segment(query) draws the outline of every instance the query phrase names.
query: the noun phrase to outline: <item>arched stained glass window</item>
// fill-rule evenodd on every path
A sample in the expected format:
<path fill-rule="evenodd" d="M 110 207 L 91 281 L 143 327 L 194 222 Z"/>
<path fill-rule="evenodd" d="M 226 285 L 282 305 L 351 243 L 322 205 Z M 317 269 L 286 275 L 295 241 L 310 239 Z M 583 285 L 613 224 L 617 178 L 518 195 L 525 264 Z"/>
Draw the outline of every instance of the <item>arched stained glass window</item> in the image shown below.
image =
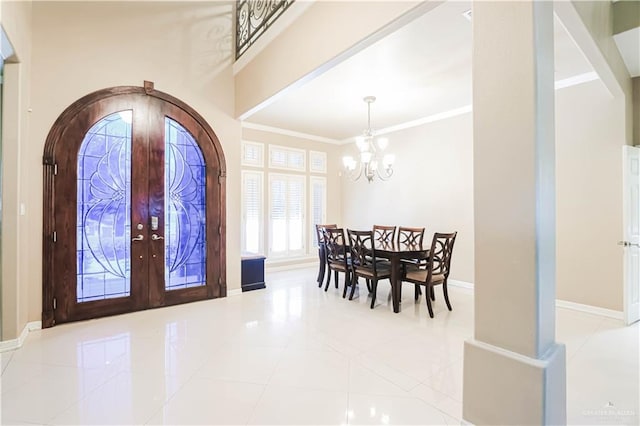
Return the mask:
<path fill-rule="evenodd" d="M 78 176 L 77 185 L 77 302 L 84 302 L 130 295 L 130 255 L 131 249 L 130 226 L 131 196 L 131 130 L 132 111 L 128 110 L 106 116 L 91 127 L 85 136 L 79 151 L 77 169 Z"/>
<path fill-rule="evenodd" d="M 180 124 L 169 118 L 165 118 L 165 288 L 169 290 L 206 285 L 206 170 L 205 163 L 201 150 L 192 135 Z"/>

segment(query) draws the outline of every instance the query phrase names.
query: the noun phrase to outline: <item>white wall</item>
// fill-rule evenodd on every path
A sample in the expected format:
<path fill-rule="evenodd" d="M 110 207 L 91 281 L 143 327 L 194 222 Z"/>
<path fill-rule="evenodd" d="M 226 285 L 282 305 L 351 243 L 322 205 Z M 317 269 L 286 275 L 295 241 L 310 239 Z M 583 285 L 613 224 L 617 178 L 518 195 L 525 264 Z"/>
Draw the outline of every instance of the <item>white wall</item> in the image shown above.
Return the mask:
<path fill-rule="evenodd" d="M 622 248 L 616 244 L 622 237 L 622 147 L 625 143 L 624 103 L 622 99 L 611 97 L 600 80 L 556 91 L 557 225 L 557 295 L 559 299 L 616 310 L 622 310 L 623 284 L 623 267 Z"/>

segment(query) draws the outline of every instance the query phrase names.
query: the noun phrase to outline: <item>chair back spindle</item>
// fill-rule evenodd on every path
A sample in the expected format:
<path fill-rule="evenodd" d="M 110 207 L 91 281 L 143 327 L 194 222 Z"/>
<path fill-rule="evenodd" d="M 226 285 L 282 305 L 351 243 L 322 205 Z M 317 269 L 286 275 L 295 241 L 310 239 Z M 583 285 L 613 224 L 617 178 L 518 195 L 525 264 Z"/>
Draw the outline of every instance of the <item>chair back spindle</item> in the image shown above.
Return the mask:
<path fill-rule="evenodd" d="M 317 224 L 315 225 L 316 229 L 316 234 L 318 243 L 318 247 L 325 243 L 324 242 L 324 234 L 323 230 L 326 228 L 336 229 L 337 228 L 337 224 Z"/>
<path fill-rule="evenodd" d="M 389 244 L 393 244 L 396 239 L 396 226 L 373 225 L 373 232 L 375 240 L 384 243 Z"/>
<path fill-rule="evenodd" d="M 354 270 L 357 272 L 362 269 L 366 269 L 373 270 L 374 274 L 376 265 L 373 231 L 362 231 L 348 230 L 351 253 L 352 263 Z"/>
<path fill-rule="evenodd" d="M 429 255 L 428 266 L 427 282 L 431 280 L 432 276 L 443 275 L 445 280 L 448 278 L 450 270 L 450 265 L 453 248 L 457 232 L 452 233 L 435 233 L 432 242 Z"/>
<path fill-rule="evenodd" d="M 398 244 L 402 245 L 403 244 L 409 246 L 421 246 L 423 242 L 425 228 L 405 227 L 400 226 L 398 229 Z"/>
<path fill-rule="evenodd" d="M 327 252 L 327 258 L 330 263 L 344 263 L 346 267 L 347 256 L 346 255 L 346 240 L 344 230 L 343 228 L 324 228 L 324 239 Z"/>

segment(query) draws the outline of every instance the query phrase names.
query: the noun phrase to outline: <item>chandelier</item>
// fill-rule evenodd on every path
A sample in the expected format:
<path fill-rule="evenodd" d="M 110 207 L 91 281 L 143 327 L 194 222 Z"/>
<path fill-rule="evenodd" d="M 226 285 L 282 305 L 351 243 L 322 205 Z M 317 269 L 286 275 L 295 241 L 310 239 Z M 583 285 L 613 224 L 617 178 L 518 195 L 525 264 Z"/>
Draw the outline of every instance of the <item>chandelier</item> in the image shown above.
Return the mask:
<path fill-rule="evenodd" d="M 359 162 L 351 156 L 343 156 L 343 162 L 347 175 L 353 180 L 357 180 L 362 176 L 366 177 L 369 183 L 377 176 L 380 180 L 387 180 L 393 175 L 393 168 L 394 156 L 390 154 L 382 155 L 382 153 L 388 144 L 388 139 L 384 138 L 374 138 L 374 133 L 371 127 L 371 120 L 370 116 L 371 104 L 377 99 L 373 96 L 368 96 L 363 99 L 367 104 L 368 112 L 368 125 L 362 136 L 356 137 L 356 145 L 360 152 Z"/>

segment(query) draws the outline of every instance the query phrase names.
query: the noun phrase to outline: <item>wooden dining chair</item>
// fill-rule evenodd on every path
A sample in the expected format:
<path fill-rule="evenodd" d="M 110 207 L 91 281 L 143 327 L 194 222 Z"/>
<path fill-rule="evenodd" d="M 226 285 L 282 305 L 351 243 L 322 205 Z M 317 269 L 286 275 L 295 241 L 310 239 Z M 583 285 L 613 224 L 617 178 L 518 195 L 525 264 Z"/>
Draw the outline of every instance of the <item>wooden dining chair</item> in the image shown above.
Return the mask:
<path fill-rule="evenodd" d="M 396 240 L 396 226 L 373 225 L 373 229 L 374 239 L 377 241 L 390 244 L 394 243 Z"/>
<path fill-rule="evenodd" d="M 458 232 L 453 233 L 435 233 L 433 237 L 426 267 L 422 268 L 415 267 L 406 269 L 403 275 L 403 281 L 410 282 L 419 285 L 425 286 L 425 296 L 430 317 L 433 318 L 432 302 L 430 297 L 433 292 L 433 287 L 437 285 L 443 285 L 444 298 L 449 312 L 452 308 L 448 296 L 447 282 L 450 271 L 451 258 L 454 244 Z"/>
<path fill-rule="evenodd" d="M 334 271 L 335 283 L 336 288 L 339 288 L 338 273 L 341 272 L 345 274 L 343 297 L 346 295 L 347 288 L 351 283 L 351 262 L 348 247 L 343 228 L 323 228 L 327 260 L 327 266 L 329 270 L 324 291 L 328 291 L 331 279 L 331 272 Z"/>
<path fill-rule="evenodd" d="M 366 279 L 371 285 L 372 300 L 370 308 L 373 309 L 375 305 L 378 280 L 391 279 L 391 269 L 389 263 L 377 261 L 375 252 L 374 231 L 362 231 L 348 230 L 349 239 L 351 254 L 351 260 L 353 275 L 353 282 L 349 300 L 352 300 L 359 276 Z"/>
<path fill-rule="evenodd" d="M 323 228 L 337 228 L 337 224 L 316 224 L 316 234 L 318 247 L 319 265 L 319 269 L 317 279 L 317 283 L 321 288 L 324 280 L 327 263 L 327 258 L 324 237 Z"/>

